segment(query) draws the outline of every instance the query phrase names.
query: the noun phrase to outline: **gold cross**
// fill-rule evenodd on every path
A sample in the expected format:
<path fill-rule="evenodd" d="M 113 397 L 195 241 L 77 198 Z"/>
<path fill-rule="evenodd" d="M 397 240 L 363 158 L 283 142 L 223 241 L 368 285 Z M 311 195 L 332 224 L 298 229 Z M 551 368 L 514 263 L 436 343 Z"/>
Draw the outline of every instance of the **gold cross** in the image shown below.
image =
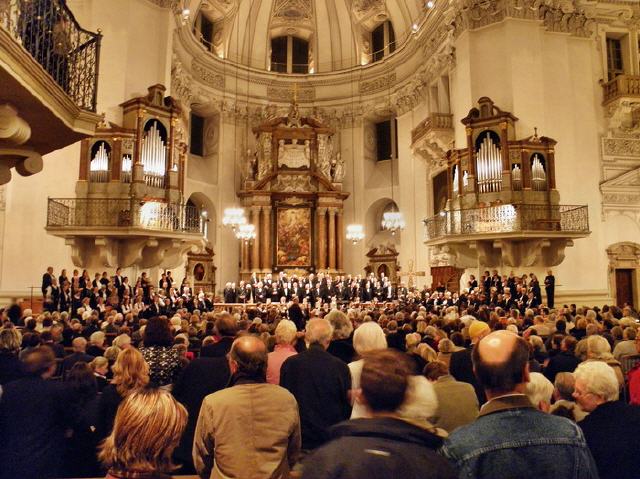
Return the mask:
<path fill-rule="evenodd" d="M 407 272 L 401 272 L 397 274 L 400 276 L 408 276 L 408 283 L 406 287 L 411 288 L 415 286 L 414 281 L 416 276 L 422 277 L 426 275 L 426 271 L 414 271 L 414 260 L 409 260 Z"/>

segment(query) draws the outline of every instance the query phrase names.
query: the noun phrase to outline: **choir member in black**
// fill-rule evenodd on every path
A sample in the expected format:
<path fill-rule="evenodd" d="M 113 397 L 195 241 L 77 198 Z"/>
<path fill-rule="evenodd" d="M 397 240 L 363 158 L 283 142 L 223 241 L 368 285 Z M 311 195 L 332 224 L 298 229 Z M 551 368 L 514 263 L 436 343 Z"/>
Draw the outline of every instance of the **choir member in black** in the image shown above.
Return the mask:
<path fill-rule="evenodd" d="M 554 307 L 555 285 L 555 278 L 553 275 L 552 270 L 548 270 L 547 275 L 544 280 L 545 291 L 547 298 L 547 305 L 550 309 Z"/>
<path fill-rule="evenodd" d="M 478 288 L 478 282 L 475 277 L 474 275 L 470 275 L 468 285 L 469 292 L 472 292 Z"/>
<path fill-rule="evenodd" d="M 121 274 L 121 268 L 117 268 L 115 274 L 113 278 L 113 284 L 115 288 L 118 292 L 118 294 L 122 299 L 121 291 L 123 280 L 123 278 Z"/>
<path fill-rule="evenodd" d="M 281 295 L 279 291 L 278 283 L 276 282 L 272 282 L 269 288 L 268 294 L 270 299 L 272 303 L 278 303 L 280 300 Z"/>
<path fill-rule="evenodd" d="M 226 303 L 236 303 L 236 291 L 235 284 L 230 283 L 232 282 L 227 282 L 223 291 L 223 296 L 225 304 Z"/>
<path fill-rule="evenodd" d="M 529 285 L 530 289 L 533 293 L 539 305 L 543 302 L 542 301 L 541 288 L 538 280 L 535 274 L 531 273 L 530 276 L 530 281 Z"/>
<path fill-rule="evenodd" d="M 488 296 L 490 292 L 491 284 L 491 277 L 489 272 L 488 270 L 484 272 L 484 274 L 481 279 L 482 281 L 484 294 Z"/>
<path fill-rule="evenodd" d="M 62 285 L 58 306 L 58 310 L 62 312 L 69 312 L 72 302 L 72 297 L 70 285 L 68 281 Z"/>
<path fill-rule="evenodd" d="M 60 290 L 56 279 L 51 274 L 51 281 L 45 289 L 43 306 L 46 311 L 52 312 L 57 310 L 59 303 L 60 294 Z"/>
<path fill-rule="evenodd" d="M 62 269 L 60 276 L 58 278 L 58 284 L 61 289 L 63 287 L 65 282 L 70 282 L 69 278 L 68 277 L 66 269 Z"/>
<path fill-rule="evenodd" d="M 42 281 L 41 292 L 42 290 L 43 299 L 46 295 L 46 292 L 48 287 L 52 284 L 52 280 L 54 279 L 53 271 L 53 267 L 48 267 L 46 272 L 43 274 Z"/>
<path fill-rule="evenodd" d="M 258 282 L 257 285 L 254 290 L 254 302 L 257 303 L 265 303 L 266 299 L 266 293 L 264 288 L 262 282 Z"/>

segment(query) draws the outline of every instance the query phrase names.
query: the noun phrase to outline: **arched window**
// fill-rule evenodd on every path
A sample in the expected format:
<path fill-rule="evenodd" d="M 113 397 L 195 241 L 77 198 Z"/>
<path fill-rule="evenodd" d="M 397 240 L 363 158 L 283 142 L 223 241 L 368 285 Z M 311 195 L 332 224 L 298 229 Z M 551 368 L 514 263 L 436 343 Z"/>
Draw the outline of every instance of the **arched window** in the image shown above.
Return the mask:
<path fill-rule="evenodd" d="M 395 35 L 393 27 L 391 22 L 388 20 L 380 24 L 372 31 L 371 35 L 372 57 L 371 61 L 374 62 L 381 60 L 386 56 L 394 52 L 396 48 Z"/>
<path fill-rule="evenodd" d="M 284 73 L 305 74 L 309 72 L 309 42 L 303 39 L 289 35 L 271 38 L 271 66 L 269 70 L 280 73 Z"/>

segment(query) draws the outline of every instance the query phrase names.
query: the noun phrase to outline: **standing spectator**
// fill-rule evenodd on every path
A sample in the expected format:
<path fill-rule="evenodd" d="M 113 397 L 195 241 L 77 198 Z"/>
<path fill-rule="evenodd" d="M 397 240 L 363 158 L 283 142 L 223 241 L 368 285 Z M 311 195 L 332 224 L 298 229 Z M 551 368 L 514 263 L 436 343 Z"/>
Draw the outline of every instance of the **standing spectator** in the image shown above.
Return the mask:
<path fill-rule="evenodd" d="M 288 316 L 290 320 L 294 322 L 298 331 L 303 331 L 305 328 L 305 318 L 302 309 L 299 304 L 299 299 L 297 295 L 292 298 L 292 303 L 288 310 Z"/>
<path fill-rule="evenodd" d="M 341 360 L 326 352 L 333 334 L 333 329 L 328 320 L 315 318 L 307 322 L 306 339 L 309 349 L 286 360 L 282 366 L 280 384 L 291 392 L 298 402 L 302 427 L 302 447 L 307 450 L 316 448 L 328 439 L 327 429 L 338 422 L 348 419 L 351 413 L 351 408 L 348 393 L 351 388 L 351 378 L 348 366 Z"/>
<path fill-rule="evenodd" d="M 275 336 L 276 344 L 273 352 L 268 353 L 267 382 L 271 384 L 280 384 L 280 369 L 285 360 L 297 353 L 293 345 L 297 339 L 297 329 L 295 324 L 289 320 L 281 320 L 278 324 L 275 330 Z"/>
<path fill-rule="evenodd" d="M 22 339 L 20 332 L 14 327 L 0 329 L 0 387 L 23 376 L 22 365 L 18 357 L 20 350 Z"/>
<path fill-rule="evenodd" d="M 196 470 L 202 478 L 248 477 L 255 478 L 287 478 L 291 467 L 295 464 L 300 448 L 300 421 L 295 397 L 279 386 L 266 383 L 267 348 L 259 338 L 247 336 L 235 340 L 229 354 L 229 367 L 232 374 L 230 387 L 207 396 L 203 401 L 196 428 L 193 449 L 193 457 Z"/>
<path fill-rule="evenodd" d="M 107 479 L 147 478 L 152 479 L 170 478 L 166 474 L 176 469 L 171 460 L 172 454 L 178 443 L 186 425 L 187 417 L 186 410 L 169 394 L 160 390 L 147 389 L 132 393 L 126 398 L 116 416 L 113 431 L 102 445 L 99 457 L 103 464 L 109 468 Z"/>
<path fill-rule="evenodd" d="M 173 338 L 167 317 L 154 317 L 149 319 L 146 325 L 143 337 L 144 347 L 139 348 L 141 353 L 149 367 L 149 375 L 151 384 L 157 387 L 165 387 L 170 388 L 177 378 L 182 368 L 182 362 L 178 351 L 173 348 Z"/>
<path fill-rule="evenodd" d="M 353 326 L 350 319 L 341 311 L 334 309 L 328 313 L 325 317 L 331 324 L 333 328 L 333 337 L 326 351 L 342 360 L 347 364 L 351 362 L 355 353 L 351 336 L 353 330 Z"/>
<path fill-rule="evenodd" d="M 634 406 L 630 406 L 619 400 L 619 392 L 618 381 L 614 370 L 605 363 L 600 361 L 582 363 L 575 371 L 575 387 L 573 395 L 577 402 L 589 415 L 579 423 L 597 465 L 601 479 L 629 479 L 638 477 L 638 469 L 637 460 L 640 455 L 640 442 L 638 442 L 638 434 L 640 430 L 640 409 Z"/>
<path fill-rule="evenodd" d="M 556 374 L 554 386 L 554 395 L 553 393 L 554 403 L 550 408 L 548 413 L 568 418 L 576 422 L 580 422 L 587 415 L 578 404 L 574 401 L 573 394 L 574 392 L 575 378 L 573 374 L 569 372 L 561 372 Z"/>
<path fill-rule="evenodd" d="M 408 391 L 410 378 L 413 373 L 413 366 L 405 355 L 395 350 L 379 350 L 368 354 L 365 358 L 361 377 L 360 402 L 367 410 L 367 417 L 341 423 L 331 428 L 331 441 L 313 452 L 305 463 L 302 479 L 359 479 L 363 478 L 374 479 L 400 478 L 407 479 L 452 479 L 457 477 L 453 468 L 436 451 L 442 444 L 442 439 L 428 423 L 409 422 L 402 419 L 397 413 Z"/>
<path fill-rule="evenodd" d="M 353 338 L 354 348 L 359 358 L 358 360 L 352 362 L 348 365 L 351 376 L 351 386 L 352 390 L 356 390 L 360 388 L 360 379 L 364 361 L 363 356 L 367 353 L 371 351 L 387 348 L 387 340 L 383 330 L 376 322 L 366 322 L 357 328 Z M 351 419 L 359 418 L 365 416 L 367 412 L 365 407 L 359 400 L 357 395 L 352 395 L 353 407 L 351 415 Z"/>
<path fill-rule="evenodd" d="M 550 357 L 550 358 L 544 370 L 544 374 L 550 381 L 554 381 L 557 374 L 561 372 L 573 372 L 580 362 L 580 361 L 575 355 L 575 348 L 578 341 L 572 336 L 566 336 L 561 340 L 560 352 Z"/>
<path fill-rule="evenodd" d="M 535 372 L 531 372 L 529 376 L 529 381 L 526 385 L 525 389 L 525 393 L 534 407 L 544 412 L 549 412 L 550 406 L 552 401 L 554 390 L 554 386 L 543 374 Z"/>
<path fill-rule="evenodd" d="M 477 343 L 473 350 L 473 365 L 480 383 L 485 390 L 488 401 L 480 410 L 480 417 L 473 423 L 455 430 L 444 443 L 443 452 L 458 468 L 460 477 L 495 478 L 497 470 L 504 477 L 541 479 L 563 477 L 598 478 L 597 471 L 581 430 L 572 421 L 544 413 L 534 408 L 524 392 L 529 378 L 528 362 L 529 350 L 527 343 L 524 339 L 508 331 L 497 331 L 488 335 Z"/>
<path fill-rule="evenodd" d="M 56 369 L 55 357 L 50 349 L 45 346 L 30 350 L 24 355 L 23 362 L 24 377 L 4 385 L 0 409 L 0 435 L 3 445 L 0 449 L 0 479 L 40 479 L 58 477 L 61 471 L 65 429 L 71 425 L 71 419 L 73 399 L 66 384 L 50 380 Z"/>
<path fill-rule="evenodd" d="M 225 357 L 230 350 L 236 336 L 238 328 L 235 318 L 229 312 L 224 312 L 219 314 L 215 322 L 215 329 L 220 337 L 219 341 L 213 344 L 202 347 L 200 355 L 203 357 Z"/>
<path fill-rule="evenodd" d="M 428 380 L 432 382 L 437 398 L 438 406 L 436 414 L 432 419 L 435 426 L 450 432 L 461 426 L 472 423 L 478 416 L 479 405 L 477 397 L 473 388 L 470 384 L 458 381 L 454 377 L 450 375 L 446 364 L 440 361 L 436 361 L 427 364 L 424 370 L 424 374 Z"/>
<path fill-rule="evenodd" d="M 457 380 L 471 384 L 476 392 L 479 404 L 483 404 L 486 400 L 484 391 L 473 372 L 472 357 L 472 349 L 475 344 L 486 335 L 490 333 L 490 329 L 487 323 L 471 318 L 473 319 L 469 326 L 468 330 L 471 341 L 471 347 L 452 353 L 450 363 L 450 374 Z M 464 317 L 460 320 L 464 320 Z"/>

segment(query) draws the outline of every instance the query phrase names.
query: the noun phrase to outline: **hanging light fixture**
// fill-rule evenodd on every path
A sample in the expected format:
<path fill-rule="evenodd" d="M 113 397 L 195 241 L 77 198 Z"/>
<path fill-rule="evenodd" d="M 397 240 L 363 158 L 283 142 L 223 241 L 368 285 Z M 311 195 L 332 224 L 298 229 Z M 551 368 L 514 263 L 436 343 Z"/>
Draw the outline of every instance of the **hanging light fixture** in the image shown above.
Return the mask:
<path fill-rule="evenodd" d="M 238 227 L 236 234 L 236 238 L 241 240 L 248 244 L 256 238 L 255 226 L 252 224 L 243 224 Z"/>
<path fill-rule="evenodd" d="M 397 142 L 395 141 L 397 128 L 395 118 L 390 119 L 391 145 L 390 164 L 391 172 L 390 176 L 391 190 L 391 208 L 384 212 L 381 224 L 381 228 L 386 231 L 390 231 L 393 236 L 398 231 L 402 231 L 406 225 L 402 214 L 398 209 L 394 199 L 394 189 L 393 185 L 394 179 L 394 171 L 393 167 L 394 163 L 394 153 L 397 158 Z M 389 106 L 389 110 L 392 111 L 391 98 L 391 86 L 389 82 L 388 98 Z"/>
<path fill-rule="evenodd" d="M 225 208 L 222 221 L 224 227 L 230 227 L 234 232 L 239 226 L 247 224 L 247 220 L 244 214 L 244 209 L 240 208 Z"/>
<path fill-rule="evenodd" d="M 355 105 L 353 87 L 354 84 L 353 79 L 353 70 L 352 68 L 351 80 L 352 118 L 351 138 L 352 174 L 353 213 L 354 221 L 356 216 L 356 202 L 355 179 L 355 161 L 354 138 L 355 116 Z M 363 225 L 357 223 L 353 223 L 346 226 L 346 239 L 355 245 L 365 238 L 365 234 Z"/>

